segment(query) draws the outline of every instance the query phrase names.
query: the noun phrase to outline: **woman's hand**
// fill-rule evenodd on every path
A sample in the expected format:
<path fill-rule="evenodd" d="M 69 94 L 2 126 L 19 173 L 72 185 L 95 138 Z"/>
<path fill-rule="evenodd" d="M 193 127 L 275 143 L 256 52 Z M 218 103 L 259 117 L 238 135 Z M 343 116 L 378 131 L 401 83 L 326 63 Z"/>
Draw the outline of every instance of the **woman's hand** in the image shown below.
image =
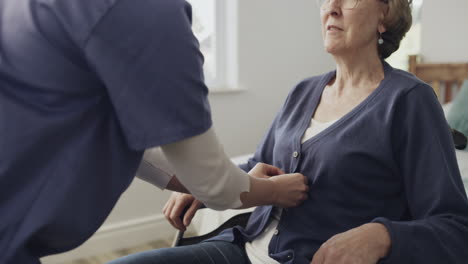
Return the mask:
<path fill-rule="evenodd" d="M 185 231 L 187 226 L 190 224 L 196 212 L 203 204 L 199 201 L 195 199 L 195 197 L 189 194 L 173 192 L 171 196 L 164 206 L 163 211 L 164 215 L 171 225 L 180 230 Z M 184 211 L 188 206 L 188 208 L 184 215 L 183 215 Z M 182 216 L 184 217 L 182 221 Z"/>
<path fill-rule="evenodd" d="M 311 264 L 342 264 L 346 263 L 361 264 L 374 264 L 387 255 L 391 245 L 391 240 L 388 231 L 384 225 L 377 223 L 369 223 L 340 234 L 335 235 L 321 246 L 314 256 Z"/>

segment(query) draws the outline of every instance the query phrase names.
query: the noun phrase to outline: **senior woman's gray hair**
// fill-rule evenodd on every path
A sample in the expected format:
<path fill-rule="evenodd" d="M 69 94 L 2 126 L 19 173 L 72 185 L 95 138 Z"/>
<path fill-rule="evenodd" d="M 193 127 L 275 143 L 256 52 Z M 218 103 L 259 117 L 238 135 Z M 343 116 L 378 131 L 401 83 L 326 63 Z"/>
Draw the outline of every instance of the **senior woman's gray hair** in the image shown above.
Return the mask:
<path fill-rule="evenodd" d="M 412 0 L 379 0 L 388 4 L 388 10 L 384 21 L 384 25 L 387 31 L 382 34 L 382 39 L 384 40 L 384 44 L 378 45 L 378 50 L 380 57 L 384 59 L 389 57 L 392 53 L 398 50 L 401 41 L 411 27 L 412 23 L 412 15 L 411 10 Z"/>

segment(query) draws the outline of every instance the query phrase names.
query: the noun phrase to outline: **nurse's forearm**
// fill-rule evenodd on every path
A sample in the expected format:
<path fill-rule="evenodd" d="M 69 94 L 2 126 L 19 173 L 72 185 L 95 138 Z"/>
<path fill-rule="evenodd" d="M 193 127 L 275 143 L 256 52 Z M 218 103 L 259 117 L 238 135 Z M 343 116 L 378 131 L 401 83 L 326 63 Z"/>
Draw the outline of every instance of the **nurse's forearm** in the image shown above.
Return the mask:
<path fill-rule="evenodd" d="M 250 176 L 250 192 L 242 192 L 240 195 L 240 199 L 242 203 L 240 207 L 232 209 L 241 209 L 250 208 L 255 206 L 266 205 L 270 205 L 274 203 L 274 197 L 272 193 L 275 187 L 273 182 L 267 179 L 257 178 Z M 182 193 L 191 193 L 179 181 L 175 175 L 169 183 L 166 188 L 166 189 Z"/>
<path fill-rule="evenodd" d="M 270 205 L 274 203 L 274 196 L 271 194 L 275 187 L 273 182 L 267 179 L 257 178 L 250 176 L 250 191 L 241 193 L 240 198 L 242 202 L 242 206 L 235 209 L 241 209 L 264 205 Z"/>
<path fill-rule="evenodd" d="M 182 183 L 178 179 L 175 175 L 174 170 L 170 164 L 162 151 L 159 147 L 146 150 L 136 175 L 138 178 L 154 185 L 162 190 L 167 189 L 173 191 L 185 193 L 190 193 Z M 258 200 L 260 197 L 255 196 L 250 193 L 243 193 L 241 197 L 244 207 L 247 203 L 251 207 L 254 203 L 252 199 Z M 250 187 L 256 190 L 260 188 L 257 180 L 255 183 L 251 183 Z M 185 163 L 184 167 L 197 167 L 197 160 L 194 159 L 195 163 L 191 164 Z M 228 171 L 229 166 L 223 169 Z"/>
<path fill-rule="evenodd" d="M 160 148 L 154 148 L 146 150 L 142 162 L 137 172 L 137 177 L 156 186 L 161 189 L 166 189 L 183 193 L 190 193 L 174 174 L 174 170 L 169 163 Z M 260 205 L 273 203 L 267 198 L 272 198 L 271 193 L 274 188 L 273 183 L 265 179 L 261 179 L 250 176 L 250 191 L 241 193 L 240 199 L 243 205 L 237 209 L 248 208 Z M 229 166 L 223 169 L 225 170 L 229 170 Z M 193 164 L 189 166 L 197 166 L 197 164 Z"/>
<path fill-rule="evenodd" d="M 201 135 L 162 147 L 167 157 L 160 148 L 153 148 L 146 151 L 136 176 L 162 189 L 167 189 L 179 192 L 191 193 L 210 208 L 221 210 L 235 208 L 239 209 L 262 205 L 277 204 L 283 206 L 291 205 L 291 195 L 279 196 L 287 199 L 280 200 L 274 195 L 281 193 L 278 188 L 287 193 L 285 186 L 290 189 L 294 184 L 293 177 L 279 184 L 261 177 L 268 175 L 275 175 L 285 173 L 275 170 L 267 173 L 265 165 L 261 166 L 257 169 L 258 165 L 249 172 L 252 176 L 248 175 L 231 162 L 216 139 L 215 133 L 211 129 Z M 168 156 L 172 163 L 168 161 Z"/>
<path fill-rule="evenodd" d="M 233 164 L 224 152 L 223 148 L 218 141 L 212 128 L 200 135 L 178 142 L 166 145 L 161 147 L 169 162 L 172 166 L 178 179 L 194 196 L 208 207 L 219 210 L 243 207 L 243 204 L 250 205 L 258 205 L 260 201 L 255 201 L 252 199 L 260 199 L 263 201 L 262 197 L 254 196 L 251 192 L 251 187 L 258 189 L 258 182 L 251 183 L 250 176 Z M 249 193 L 243 194 L 241 199 L 241 193 Z"/>

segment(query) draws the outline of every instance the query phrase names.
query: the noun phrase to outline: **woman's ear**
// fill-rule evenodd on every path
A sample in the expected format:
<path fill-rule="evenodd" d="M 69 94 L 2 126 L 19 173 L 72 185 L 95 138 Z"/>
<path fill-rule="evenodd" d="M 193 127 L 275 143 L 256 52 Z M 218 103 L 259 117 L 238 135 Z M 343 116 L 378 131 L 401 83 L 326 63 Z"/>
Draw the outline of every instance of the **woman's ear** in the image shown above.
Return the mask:
<path fill-rule="evenodd" d="M 386 28 L 383 23 L 380 23 L 378 27 L 378 32 L 382 34 L 382 33 L 386 32 Z"/>
<path fill-rule="evenodd" d="M 386 32 L 386 28 L 384 24 L 386 22 L 388 14 L 390 9 L 388 5 L 389 4 L 385 4 L 385 5 L 381 11 L 382 11 L 380 15 L 379 24 L 378 29 L 379 33 L 383 33 Z"/>

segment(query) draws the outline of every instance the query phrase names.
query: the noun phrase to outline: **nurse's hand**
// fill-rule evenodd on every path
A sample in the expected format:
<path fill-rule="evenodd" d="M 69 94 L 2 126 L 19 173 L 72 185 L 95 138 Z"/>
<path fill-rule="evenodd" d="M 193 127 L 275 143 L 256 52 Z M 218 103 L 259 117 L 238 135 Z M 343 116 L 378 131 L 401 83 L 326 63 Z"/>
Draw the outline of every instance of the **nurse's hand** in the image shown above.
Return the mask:
<path fill-rule="evenodd" d="M 293 207 L 299 205 L 308 198 L 308 194 L 309 189 L 307 179 L 305 176 L 299 173 L 286 174 L 280 169 L 274 166 L 263 163 L 258 163 L 253 169 L 249 171 L 249 175 L 253 177 L 251 180 L 251 195 L 256 197 L 249 199 L 252 201 L 256 201 L 255 205 L 274 205 L 283 208 Z M 254 205 L 248 203 L 244 203 L 243 208 L 248 208 L 254 206 Z M 243 199 L 242 194 L 241 195 L 241 199 Z"/>
<path fill-rule="evenodd" d="M 249 171 L 249 175 L 259 178 L 268 179 L 274 183 L 270 192 L 273 200 L 268 203 L 282 208 L 297 206 L 309 197 L 307 194 L 309 190 L 307 178 L 303 175 L 299 173 L 287 174 L 280 169 L 274 166 L 263 163 L 258 163 L 254 168 Z"/>
<path fill-rule="evenodd" d="M 391 240 L 388 231 L 384 225 L 377 223 L 369 223 L 334 236 L 324 243 L 315 254 L 311 263 L 312 264 L 343 264 L 347 263 L 366 264 L 374 264 L 387 255 L 391 245 Z"/>
<path fill-rule="evenodd" d="M 190 194 L 181 193 L 173 192 L 171 196 L 165 205 L 163 209 L 163 213 L 171 225 L 180 230 L 185 231 L 187 226 L 189 226 L 197 210 L 203 205 L 200 201 L 196 200 L 194 196 Z M 187 210 L 184 215 L 184 211 L 188 206 Z"/>
<path fill-rule="evenodd" d="M 258 178 L 270 178 L 271 176 L 275 176 L 283 174 L 285 174 L 285 172 L 279 168 L 275 167 L 275 166 L 264 163 L 258 163 L 247 173 L 251 176 Z"/>
<path fill-rule="evenodd" d="M 300 205 L 304 201 L 308 198 L 308 193 L 309 189 L 307 177 L 299 173 L 294 173 L 292 174 L 284 174 L 269 178 L 270 181 L 274 182 L 274 187 L 271 192 L 271 196 L 273 197 L 272 205 L 282 208 L 295 207 Z"/>

